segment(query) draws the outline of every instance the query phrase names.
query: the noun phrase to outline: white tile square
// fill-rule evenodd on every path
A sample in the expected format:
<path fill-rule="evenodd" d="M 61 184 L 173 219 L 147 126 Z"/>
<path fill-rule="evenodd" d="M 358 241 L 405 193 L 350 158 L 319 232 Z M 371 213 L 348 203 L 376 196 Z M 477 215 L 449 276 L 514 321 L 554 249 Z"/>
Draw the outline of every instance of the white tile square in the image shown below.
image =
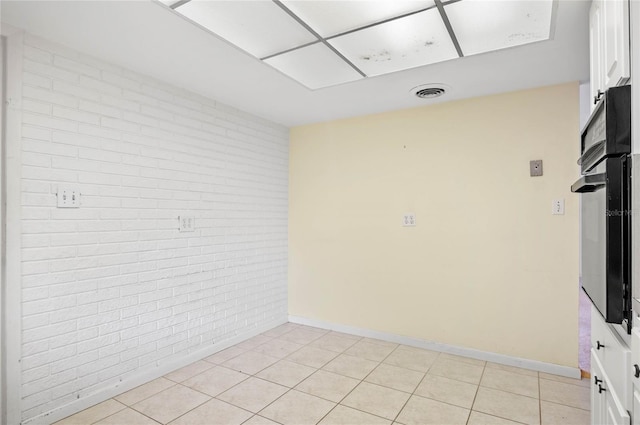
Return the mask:
<path fill-rule="evenodd" d="M 91 424 L 114 414 L 126 408 L 124 404 L 112 399 L 110 399 L 105 401 L 75 414 L 55 423 L 55 425 L 84 425 L 88 423 Z"/>
<path fill-rule="evenodd" d="M 216 396 L 250 377 L 248 375 L 223 367 L 219 366 L 208 370 L 189 379 L 181 384 L 195 390 L 211 396 Z"/>
<path fill-rule="evenodd" d="M 339 402 L 351 391 L 359 384 L 359 380 L 341 375 L 335 374 L 324 370 L 320 370 L 315 373 L 296 386 L 297 390 L 334 402 Z"/>
<path fill-rule="evenodd" d="M 389 364 L 421 372 L 427 372 L 436 360 L 438 357 L 439 353 L 427 350 L 405 346 L 400 346 L 386 358 L 383 362 Z"/>
<path fill-rule="evenodd" d="M 274 339 L 270 341 L 258 346 L 252 349 L 257 352 L 274 357 L 279 358 L 283 358 L 295 352 L 303 347 L 303 345 L 292 342 L 286 341 L 279 339 Z"/>
<path fill-rule="evenodd" d="M 216 364 L 221 364 L 228 360 L 229 360 L 243 353 L 248 350 L 238 348 L 237 346 L 233 346 L 218 352 L 204 359 L 205 361 L 210 362 Z"/>
<path fill-rule="evenodd" d="M 286 357 L 286 360 L 316 368 L 320 368 L 339 355 L 338 353 L 326 350 L 308 345 Z"/>
<path fill-rule="evenodd" d="M 357 357 L 341 354 L 322 368 L 328 371 L 358 379 L 364 379 L 379 363 L 377 362 Z"/>
<path fill-rule="evenodd" d="M 166 424 L 211 399 L 210 397 L 181 385 L 175 385 L 159 393 L 133 405 L 132 408 L 149 417 L 163 424 Z"/>
<path fill-rule="evenodd" d="M 416 396 L 412 396 L 398 416 L 397 422 L 408 425 L 440 425 L 444 424 L 451 425 L 465 425 L 469 415 L 469 410 L 437 401 Z"/>
<path fill-rule="evenodd" d="M 95 423 L 95 425 L 124 425 L 122 424 L 131 425 L 158 425 L 158 423 L 150 418 L 130 408 L 122 410 Z"/>
<path fill-rule="evenodd" d="M 216 399 L 212 399 L 173 421 L 170 425 L 210 425 L 214 424 L 235 425 L 240 425 L 252 416 L 252 413 Z"/>
<path fill-rule="evenodd" d="M 248 351 L 223 363 L 222 366 L 250 375 L 253 375 L 262 370 L 275 363 L 280 359 L 253 351 Z"/>
<path fill-rule="evenodd" d="M 393 420 L 400 411 L 409 398 L 410 394 L 366 382 L 361 382 L 340 404 L 362 411 Z"/>
<path fill-rule="evenodd" d="M 134 404 L 160 392 L 176 384 L 175 382 L 161 377 L 152 381 L 146 383 L 131 390 L 119 395 L 113 398 L 118 401 L 129 406 Z"/>
<path fill-rule="evenodd" d="M 538 398 L 539 396 L 538 378 L 503 370 L 491 368 L 486 368 L 482 377 L 480 384 L 482 386 L 501 390 L 534 398 Z"/>
<path fill-rule="evenodd" d="M 543 400 L 555 403 L 586 410 L 590 409 L 591 400 L 590 399 L 590 388 L 579 385 L 575 385 L 558 381 L 554 381 L 545 379 L 540 379 L 540 398 Z"/>
<path fill-rule="evenodd" d="M 165 378 L 175 382 L 179 383 L 207 370 L 215 366 L 209 362 L 203 361 L 198 361 L 181 368 L 174 371 L 166 375 L 165 374 Z"/>
<path fill-rule="evenodd" d="M 284 425 L 316 425 L 336 404 L 308 394 L 292 390 L 261 411 L 259 415 L 264 416 Z"/>
<path fill-rule="evenodd" d="M 470 409 L 473 403 L 478 389 L 478 385 L 463 382 L 435 375 L 431 375 L 427 374 L 414 393 L 419 396 Z"/>
<path fill-rule="evenodd" d="M 318 425 L 390 425 L 392 421 L 342 405 L 338 405 L 326 416 L 322 420 Z"/>
<path fill-rule="evenodd" d="M 364 379 L 365 381 L 398 390 L 410 393 L 414 391 L 425 375 L 424 373 L 382 363 Z"/>
<path fill-rule="evenodd" d="M 351 355 L 379 362 L 383 360 L 395 349 L 395 345 L 383 345 L 363 340 L 358 342 L 346 350 L 345 354 Z"/>
<path fill-rule="evenodd" d="M 277 384 L 253 377 L 252 377 L 217 396 L 217 398 L 233 405 L 250 411 L 256 413 L 288 391 L 288 388 Z"/>
<path fill-rule="evenodd" d="M 538 425 L 540 422 L 540 404 L 538 399 L 532 398 L 498 390 L 483 387 L 479 387 L 472 409 L 476 411 L 530 425 Z"/>
<path fill-rule="evenodd" d="M 441 376 L 473 384 L 479 384 L 484 370 L 484 366 L 480 366 L 454 360 L 444 359 L 438 358 L 428 371 L 429 374 Z"/>
<path fill-rule="evenodd" d="M 293 387 L 302 381 L 316 371 L 317 369 L 296 363 L 282 360 L 263 370 L 256 375 L 258 377 L 288 387 Z"/>

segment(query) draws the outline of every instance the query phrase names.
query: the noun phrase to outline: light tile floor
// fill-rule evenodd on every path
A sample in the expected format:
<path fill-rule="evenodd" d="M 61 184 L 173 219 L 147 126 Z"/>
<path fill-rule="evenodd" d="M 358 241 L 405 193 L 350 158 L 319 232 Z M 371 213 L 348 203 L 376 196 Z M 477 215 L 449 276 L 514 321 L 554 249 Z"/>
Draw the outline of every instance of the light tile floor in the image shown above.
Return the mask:
<path fill-rule="evenodd" d="M 84 424 L 141 425 L 145 424 L 198 425 L 266 425 L 273 424 L 296 425 L 314 424 L 329 425 L 386 424 L 419 425 L 438 424 L 497 425 L 520 424 L 565 425 L 589 423 L 590 396 L 588 380 L 578 380 L 375 340 L 288 323 L 173 372 L 60 421 L 57 425 Z"/>

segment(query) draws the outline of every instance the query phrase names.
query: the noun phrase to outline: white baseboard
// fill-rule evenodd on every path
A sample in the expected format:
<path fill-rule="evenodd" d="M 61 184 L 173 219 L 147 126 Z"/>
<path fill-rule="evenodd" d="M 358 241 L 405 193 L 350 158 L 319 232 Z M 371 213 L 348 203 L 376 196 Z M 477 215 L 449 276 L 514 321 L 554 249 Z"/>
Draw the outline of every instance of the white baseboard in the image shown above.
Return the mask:
<path fill-rule="evenodd" d="M 53 423 L 120 394 L 183 367 L 207 357 L 250 338 L 287 322 L 285 318 L 258 327 L 249 332 L 202 349 L 180 358 L 169 361 L 165 363 L 161 362 L 154 368 L 131 373 L 126 375 L 122 381 L 85 396 L 71 403 L 25 420 L 20 424 L 43 425 Z"/>
<path fill-rule="evenodd" d="M 293 323 L 299 324 L 377 339 L 425 349 L 468 357 L 485 361 L 511 366 L 557 375 L 578 379 L 580 379 L 581 375 L 580 369 L 533 360 L 515 357 L 502 354 L 467 348 L 393 334 L 362 328 L 345 325 L 337 324 L 325 321 L 290 315 L 288 320 Z"/>

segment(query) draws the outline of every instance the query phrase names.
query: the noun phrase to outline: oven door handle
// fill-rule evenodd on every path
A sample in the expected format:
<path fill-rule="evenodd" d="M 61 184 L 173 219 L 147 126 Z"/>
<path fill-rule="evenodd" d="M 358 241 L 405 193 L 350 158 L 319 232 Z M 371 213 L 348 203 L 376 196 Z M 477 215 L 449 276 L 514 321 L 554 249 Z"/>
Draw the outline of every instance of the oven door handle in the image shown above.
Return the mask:
<path fill-rule="evenodd" d="M 600 173 L 598 174 L 593 174 L 584 176 L 574 183 L 571 187 L 571 191 L 575 193 L 587 193 L 594 192 L 606 186 L 606 173 Z"/>
<path fill-rule="evenodd" d="M 590 168 L 595 164 L 596 160 L 604 156 L 605 152 L 605 146 L 606 140 L 601 140 L 590 147 L 586 150 L 578 160 L 577 164 L 582 166 L 583 170 Z"/>

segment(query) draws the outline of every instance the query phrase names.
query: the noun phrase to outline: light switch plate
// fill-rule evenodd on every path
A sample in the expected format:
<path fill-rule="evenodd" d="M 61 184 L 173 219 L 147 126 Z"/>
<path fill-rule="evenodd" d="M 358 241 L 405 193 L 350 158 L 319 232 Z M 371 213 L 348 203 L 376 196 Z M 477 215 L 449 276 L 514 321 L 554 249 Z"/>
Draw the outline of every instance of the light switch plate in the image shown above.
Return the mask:
<path fill-rule="evenodd" d="M 533 160 L 531 161 L 530 162 L 530 176 L 542 176 L 543 174 L 543 161 L 541 160 Z"/>
<path fill-rule="evenodd" d="M 72 186 L 59 186 L 57 194 L 57 208 L 80 208 L 80 191 L 78 187 Z"/>
<path fill-rule="evenodd" d="M 192 216 L 180 216 L 178 217 L 179 221 L 179 232 L 191 232 L 195 231 L 195 218 Z"/>

